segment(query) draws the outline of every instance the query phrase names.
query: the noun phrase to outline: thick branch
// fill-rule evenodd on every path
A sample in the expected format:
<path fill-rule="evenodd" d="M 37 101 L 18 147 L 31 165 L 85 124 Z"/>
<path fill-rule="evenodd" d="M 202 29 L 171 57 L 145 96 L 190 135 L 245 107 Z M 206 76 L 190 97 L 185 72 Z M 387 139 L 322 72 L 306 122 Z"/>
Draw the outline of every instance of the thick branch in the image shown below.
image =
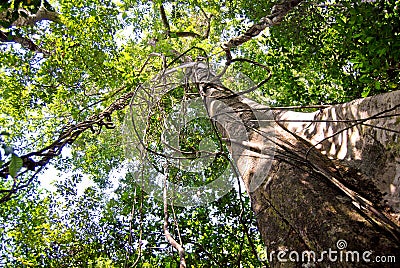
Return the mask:
<path fill-rule="evenodd" d="M 129 103 L 133 95 L 133 92 L 129 92 L 115 101 L 101 113 L 93 115 L 84 121 L 71 126 L 62 131 L 57 140 L 48 146 L 38 151 L 29 153 L 19 157 L 23 160 L 23 167 L 26 170 L 16 175 L 16 179 L 28 171 L 35 171 L 38 167 L 41 168 L 45 166 L 52 159 L 61 154 L 63 147 L 67 144 L 72 144 L 81 134 L 89 129 L 93 132 L 99 134 L 103 126 L 109 129 L 115 127 L 111 121 L 111 114 L 116 111 L 125 108 Z M 30 180 L 29 179 L 27 184 L 26 181 L 20 181 L 10 189 L 6 190 L 0 190 L 0 193 L 4 193 L 7 194 L 0 199 L 0 203 L 8 201 L 12 194 L 25 187 L 29 184 Z M 10 175 L 9 170 L 9 162 L 3 165 L 0 169 L 0 177 L 6 178 Z M 36 161 L 32 158 L 39 158 Z"/>
<path fill-rule="evenodd" d="M 22 36 L 9 34 L 5 32 L 1 31 L 0 32 L 0 42 L 11 43 L 17 43 L 21 45 L 24 48 L 33 52 L 36 52 L 45 54 L 49 54 L 49 52 L 45 50 L 44 50 L 37 45 L 30 39 Z"/>
<path fill-rule="evenodd" d="M 56 22 L 60 22 L 60 18 L 58 13 L 56 12 L 50 11 L 43 7 L 42 7 L 35 13 L 37 14 L 32 14 L 28 11 L 24 9 L 20 9 L 18 10 L 19 16 L 15 21 L 12 21 L 12 10 L 7 10 L 0 13 L 0 21 L 4 21 L 8 22 L 13 26 L 19 27 L 26 26 L 33 26 L 38 22 L 46 20 Z"/>
<path fill-rule="evenodd" d="M 13 15 L 13 10 L 9 9 L 4 11 L 0 14 L 0 21 L 6 22 L 11 26 L 18 27 L 29 26 L 33 26 L 38 22 L 46 20 L 56 22 L 60 22 L 59 13 L 50 11 L 43 7 L 42 7 L 35 13 L 37 14 L 32 14 L 28 11 L 24 9 L 20 9 L 17 11 L 19 16 L 16 20 L 13 20 L 12 13 Z M 22 36 L 18 34 L 13 34 L 2 31 L 0 31 L 0 42 L 11 43 L 18 43 L 24 48 L 31 51 L 45 54 L 49 54 L 49 52 L 41 48 L 37 45 L 30 39 Z"/>
<path fill-rule="evenodd" d="M 259 23 L 252 26 L 243 34 L 237 37 L 233 38 L 223 45 L 223 50 L 229 51 L 231 48 L 239 46 L 248 41 L 254 37 L 260 34 L 264 29 L 280 24 L 280 23 L 289 11 L 299 4 L 303 0 L 290 0 L 274 6 L 271 11 L 271 15 L 269 15 L 261 19 Z"/>

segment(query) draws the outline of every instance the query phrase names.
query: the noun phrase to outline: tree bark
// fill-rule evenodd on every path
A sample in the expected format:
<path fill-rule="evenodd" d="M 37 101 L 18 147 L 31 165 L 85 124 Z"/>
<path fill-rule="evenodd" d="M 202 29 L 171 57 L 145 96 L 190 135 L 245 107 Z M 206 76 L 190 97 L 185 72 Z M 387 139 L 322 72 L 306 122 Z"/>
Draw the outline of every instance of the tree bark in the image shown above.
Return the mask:
<path fill-rule="evenodd" d="M 207 90 L 207 107 L 212 118 L 218 115 L 213 107 L 216 100 L 223 101 L 236 111 L 248 131 L 248 141 L 229 141 L 242 144 L 242 151 L 232 153 L 235 162 L 250 196 L 252 205 L 266 249 L 265 256 L 272 267 L 319 267 L 396 267 L 396 263 L 374 263 L 376 256 L 395 256 L 397 262 L 400 261 L 399 203 L 400 151 L 399 135 L 400 91 L 393 92 L 334 106 L 312 113 L 282 112 L 270 112 L 267 108 L 240 96 L 232 96 L 230 92 L 224 92 L 217 90 Z M 235 127 L 224 126 L 219 132 L 227 141 Z M 313 252 L 317 255 L 310 263 L 307 256 L 302 262 L 302 255 L 304 251 Z M 272 124 L 267 124 L 261 120 L 268 112 L 274 119 Z M 345 239 L 346 247 L 336 244 Z M 296 261 L 290 261 L 289 257 Z"/>
<path fill-rule="evenodd" d="M 50 11 L 43 7 L 40 7 L 36 13 L 35 14 L 31 14 L 28 10 L 23 9 L 19 9 L 18 11 L 19 15 L 17 19 L 13 21 L 12 15 L 12 11 L 11 9 L 5 10 L 4 11 L 0 13 L 0 20 L 3 21 L 11 23 L 12 26 L 20 27 L 25 26 L 32 26 L 41 21 L 47 20 L 50 21 L 56 22 L 60 22 L 60 18 L 58 13 L 53 11 Z"/>

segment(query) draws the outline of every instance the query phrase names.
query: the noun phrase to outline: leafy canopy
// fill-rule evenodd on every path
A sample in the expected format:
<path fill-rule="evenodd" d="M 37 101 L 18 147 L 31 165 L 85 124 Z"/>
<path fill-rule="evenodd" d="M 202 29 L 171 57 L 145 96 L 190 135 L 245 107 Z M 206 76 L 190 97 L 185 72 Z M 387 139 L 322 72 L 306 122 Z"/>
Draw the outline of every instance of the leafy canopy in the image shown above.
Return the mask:
<path fill-rule="evenodd" d="M 276 2 L 254 1 L 147 1 L 92 0 L 88 1 L 15 1 L 3 2 L 0 9 L 0 83 L 2 87 L 0 94 L 0 164 L 7 168 L 10 174 L 0 180 L 1 197 L 10 194 L 9 189 L 16 189 L 11 199 L 0 204 L 0 232 L 1 236 L 0 263 L 8 267 L 128 267 L 134 263 L 142 267 L 176 267 L 179 257 L 165 241 L 162 231 L 163 204 L 142 190 L 130 173 L 117 176 L 118 186 L 112 189 L 112 175 L 124 160 L 121 127 L 127 109 L 116 110 L 110 117 L 115 128 L 109 129 L 96 125 L 89 131 L 82 131 L 73 143 L 62 146 L 72 153 L 60 155 L 50 162 L 59 170 L 71 174 L 69 178 L 57 182 L 55 192 L 45 191 L 19 156 L 47 148 L 64 129 L 98 114 L 121 97 L 160 72 L 164 65 L 172 63 L 182 53 L 194 47 L 201 48 L 185 54 L 193 59 L 206 56 L 210 62 L 223 65 L 225 58 L 221 45 L 242 32 L 268 14 Z M 353 99 L 398 89 L 400 74 L 400 1 L 304 1 L 287 15 L 280 25 L 266 30 L 260 35 L 232 51 L 234 57 L 244 57 L 267 66 L 271 71 L 271 79 L 257 90 L 267 104 L 279 106 L 341 103 Z M 233 189 L 229 194 L 207 207 L 177 208 L 169 214 L 176 216 L 176 224 L 169 225 L 176 238 L 179 233 L 187 252 L 187 262 L 193 267 L 227 267 L 241 264 L 246 267 L 260 267 L 255 251 L 261 244 L 247 197 Z M 182 148 L 188 153 L 194 150 L 201 139 L 200 135 L 215 135 L 203 121 L 193 122 L 198 132 L 183 132 L 186 138 Z M 258 84 L 268 75 L 266 70 L 247 62 L 232 65 Z M 44 8 L 57 15 L 25 25 L 18 23 Z M 78 195 L 77 185 L 82 179 L 83 173 L 97 184 Z M 157 130 L 159 112 L 153 110 L 152 138 L 156 145 L 160 142 Z M 182 97 L 182 92 L 168 94 L 163 101 L 172 103 Z M 197 176 L 186 176 L 193 185 L 200 183 Z M 209 173 L 219 172 L 216 164 Z"/>

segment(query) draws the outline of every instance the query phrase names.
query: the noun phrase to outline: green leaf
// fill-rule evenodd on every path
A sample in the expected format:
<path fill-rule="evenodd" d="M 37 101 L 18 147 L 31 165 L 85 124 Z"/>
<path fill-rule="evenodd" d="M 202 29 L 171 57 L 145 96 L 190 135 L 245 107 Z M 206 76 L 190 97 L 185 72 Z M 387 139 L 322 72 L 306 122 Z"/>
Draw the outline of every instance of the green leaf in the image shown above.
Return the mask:
<path fill-rule="evenodd" d="M 388 84 L 390 88 L 394 89 L 397 88 L 397 84 L 392 82 L 389 82 Z"/>
<path fill-rule="evenodd" d="M 369 37 L 368 37 L 364 40 L 367 42 L 369 42 L 373 40 L 375 38 L 371 36 Z"/>
<path fill-rule="evenodd" d="M 379 81 L 376 81 L 375 84 L 375 88 L 379 90 L 381 87 L 381 85 Z"/>
<path fill-rule="evenodd" d="M 14 178 L 15 178 L 19 170 L 22 168 L 23 162 L 21 158 L 14 154 L 12 154 L 11 161 L 9 165 L 9 174 Z"/>
<path fill-rule="evenodd" d="M 368 97 L 369 94 L 371 89 L 369 88 L 371 87 L 365 87 L 361 95 L 362 95 L 363 98 Z"/>

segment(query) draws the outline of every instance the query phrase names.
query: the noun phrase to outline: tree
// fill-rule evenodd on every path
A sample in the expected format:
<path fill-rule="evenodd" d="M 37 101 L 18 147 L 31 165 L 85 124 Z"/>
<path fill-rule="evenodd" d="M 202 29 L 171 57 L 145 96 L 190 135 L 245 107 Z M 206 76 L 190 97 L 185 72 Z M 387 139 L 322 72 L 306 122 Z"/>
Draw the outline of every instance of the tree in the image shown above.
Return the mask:
<path fill-rule="evenodd" d="M 391 258 L 399 259 L 399 166 L 398 119 L 400 100 L 398 88 L 399 78 L 399 4 L 388 1 L 330 2 L 310 2 L 293 0 L 276 3 L 236 1 L 206 3 L 201 1 L 177 2 L 60 1 L 52 6 L 46 1 L 15 1 L 3 4 L 1 14 L 2 68 L 1 118 L 3 147 L 0 196 L 4 215 L 10 215 L 15 207 L 24 207 L 18 219 L 3 218 L 4 239 L 9 241 L 2 259 L 12 259 L 14 265 L 113 265 L 117 267 L 142 266 L 203 266 L 296 267 L 301 265 L 353 267 L 383 267 L 382 263 L 367 263 L 361 256 L 377 261 L 376 257 L 386 257 L 388 267 L 395 266 Z M 230 163 L 234 164 L 249 196 L 254 218 L 246 207 L 248 201 L 239 190 L 211 193 L 223 199 L 206 207 L 178 208 L 169 197 L 166 180 L 179 186 L 199 187 L 206 182 L 215 182 Z M 196 98 L 203 100 L 208 119 L 197 118 L 180 130 L 177 147 L 168 147 L 164 137 L 166 122 L 178 119 L 172 115 L 178 102 Z M 44 219 L 37 210 L 24 206 L 38 198 L 36 176 L 51 162 L 61 170 L 70 170 L 77 175 L 59 186 L 57 192 L 42 199 Z M 171 164 L 174 156 L 165 152 L 178 152 L 191 162 L 205 153 L 202 142 L 209 134 L 215 159 L 201 173 L 185 172 Z M 108 186 L 111 170 L 120 165 L 124 166 L 124 155 L 132 158 L 134 172 L 123 174 L 114 195 L 102 198 L 100 192 Z M 90 174 L 99 188 L 89 188 L 82 198 L 75 192 L 80 173 Z M 126 143 L 134 142 L 141 150 L 125 155 L 120 145 L 124 133 Z M 160 190 L 143 192 L 143 181 L 164 181 Z M 51 243 L 47 244 L 23 228 L 41 230 Z M 334 249 L 338 255 L 313 260 L 311 255 Z M 38 244 L 45 244 L 40 250 L 41 259 L 27 253 Z M 169 254 L 163 241 L 164 237 L 180 254 Z M 171 73 L 184 78 L 184 83 L 174 84 L 176 80 L 168 80 Z M 255 218 L 266 251 L 263 250 L 255 229 Z M 248 75 L 256 84 L 250 86 L 238 71 Z M 70 157 L 60 155 L 65 148 L 72 148 Z M 124 119 L 128 119 L 124 129 L 129 133 L 119 131 Z M 176 203 L 183 193 L 173 192 Z M 61 229 L 61 237 L 54 234 L 53 228 Z M 63 215 L 63 206 L 69 206 L 70 212 Z M 305 252 L 310 254 L 302 260 L 297 260 Z M 249 100 L 247 96 L 258 99 L 259 103 Z M 25 217 L 39 219 L 31 223 Z M 144 122 L 138 129 L 138 118 Z M 28 233 L 27 239 L 17 234 Z M 127 28 L 134 33 L 128 37 Z"/>

